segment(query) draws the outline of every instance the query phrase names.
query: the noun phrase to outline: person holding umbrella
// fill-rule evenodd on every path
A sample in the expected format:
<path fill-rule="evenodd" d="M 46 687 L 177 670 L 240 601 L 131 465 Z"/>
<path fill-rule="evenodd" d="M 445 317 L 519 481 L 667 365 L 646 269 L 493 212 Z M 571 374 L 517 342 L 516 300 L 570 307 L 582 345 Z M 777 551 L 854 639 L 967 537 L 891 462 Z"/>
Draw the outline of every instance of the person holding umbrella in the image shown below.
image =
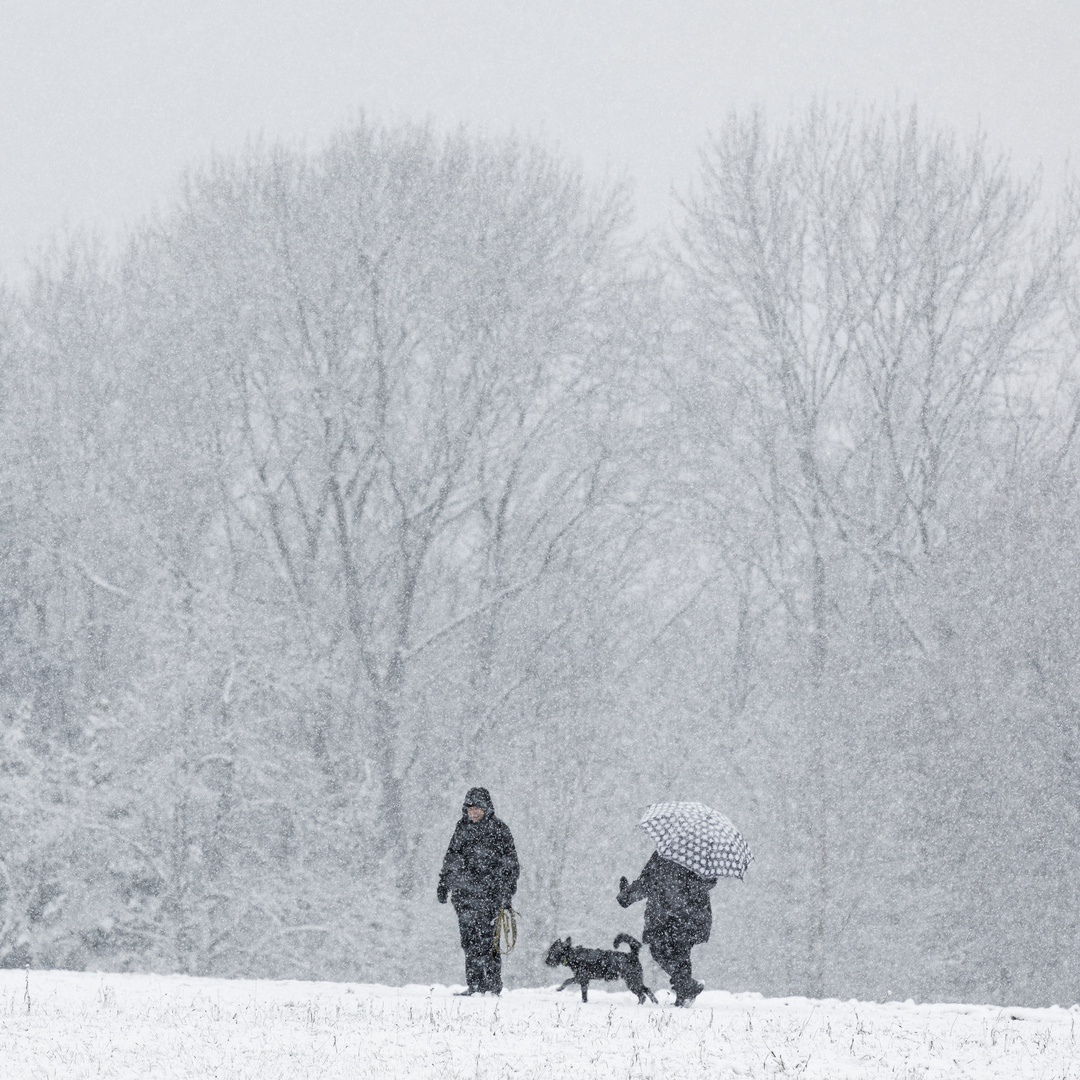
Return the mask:
<path fill-rule="evenodd" d="M 709 941 L 713 921 L 709 893 L 720 875 L 742 877 L 753 856 L 745 841 L 726 817 L 700 803 L 654 803 L 639 824 L 658 845 L 638 878 L 631 884 L 622 876 L 617 901 L 624 908 L 644 898 L 646 903 L 642 941 L 648 945 L 654 961 L 669 975 L 677 1006 L 689 1006 L 705 987 L 693 978 L 690 955 L 693 945 Z"/>

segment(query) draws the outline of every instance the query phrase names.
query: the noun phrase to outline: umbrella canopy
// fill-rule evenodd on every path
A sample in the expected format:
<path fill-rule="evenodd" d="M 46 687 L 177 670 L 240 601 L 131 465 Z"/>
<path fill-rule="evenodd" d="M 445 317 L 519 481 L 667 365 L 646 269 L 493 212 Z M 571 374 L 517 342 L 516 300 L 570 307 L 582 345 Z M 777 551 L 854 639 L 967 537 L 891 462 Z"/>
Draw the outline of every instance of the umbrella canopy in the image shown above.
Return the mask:
<path fill-rule="evenodd" d="M 664 802 L 650 805 L 639 825 L 654 841 L 659 855 L 690 869 L 704 878 L 731 877 L 742 878 L 753 856 L 749 846 L 729 819 L 722 814 L 699 802 Z"/>

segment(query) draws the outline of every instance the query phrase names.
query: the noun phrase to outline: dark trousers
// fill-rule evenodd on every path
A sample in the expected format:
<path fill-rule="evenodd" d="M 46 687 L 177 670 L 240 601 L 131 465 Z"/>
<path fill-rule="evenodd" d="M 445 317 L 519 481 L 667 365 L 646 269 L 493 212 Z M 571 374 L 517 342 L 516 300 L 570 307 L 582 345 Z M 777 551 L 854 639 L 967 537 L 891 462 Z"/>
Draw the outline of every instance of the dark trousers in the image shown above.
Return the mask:
<path fill-rule="evenodd" d="M 466 981 L 469 989 L 474 991 L 500 993 L 502 989 L 501 956 L 493 949 L 495 924 L 498 908 L 493 902 L 459 900 L 455 895 L 453 902 L 458 917 L 461 945 L 465 953 Z"/>
<path fill-rule="evenodd" d="M 693 944 L 684 938 L 671 935 L 658 935 L 648 942 L 651 954 L 655 962 L 669 975 L 672 988 L 679 998 L 691 993 L 696 988 L 692 975 L 690 953 Z"/>

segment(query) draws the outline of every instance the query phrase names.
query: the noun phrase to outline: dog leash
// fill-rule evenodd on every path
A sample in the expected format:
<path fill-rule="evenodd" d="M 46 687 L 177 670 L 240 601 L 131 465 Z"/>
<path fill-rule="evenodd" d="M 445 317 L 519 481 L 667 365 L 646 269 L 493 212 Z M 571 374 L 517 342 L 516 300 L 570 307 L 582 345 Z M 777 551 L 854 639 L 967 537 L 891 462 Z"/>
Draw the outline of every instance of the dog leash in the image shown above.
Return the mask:
<path fill-rule="evenodd" d="M 500 908 L 495 919 L 495 927 L 492 948 L 493 955 L 508 955 L 516 945 L 517 937 L 517 913 L 511 906 Z"/>

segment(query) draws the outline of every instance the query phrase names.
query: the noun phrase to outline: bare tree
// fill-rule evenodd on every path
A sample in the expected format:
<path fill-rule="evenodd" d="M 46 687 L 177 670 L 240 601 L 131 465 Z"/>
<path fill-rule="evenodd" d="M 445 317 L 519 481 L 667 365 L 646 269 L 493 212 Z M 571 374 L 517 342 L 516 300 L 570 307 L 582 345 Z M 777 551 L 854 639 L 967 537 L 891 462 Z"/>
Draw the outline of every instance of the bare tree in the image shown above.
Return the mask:
<path fill-rule="evenodd" d="M 945 544 L 971 489 L 995 482 L 1016 415 L 1034 416 L 1030 403 L 1044 365 L 1059 354 L 1066 231 L 1041 224 L 1035 186 L 1014 181 L 1006 161 L 989 157 L 981 138 L 965 146 L 920 124 L 915 114 L 885 118 L 816 107 L 773 139 L 760 115 L 729 120 L 703 153 L 700 186 L 687 200 L 675 266 L 685 297 L 684 333 L 672 369 L 676 390 L 711 468 L 714 539 L 727 558 L 752 570 L 808 647 L 805 703 L 815 720 L 814 750 L 817 901 L 813 923 L 819 991 L 826 977 L 830 865 L 831 767 L 847 740 L 835 715 L 837 690 L 824 682 L 831 640 L 844 624 L 858 623 L 883 647 L 926 658 L 936 652 L 935 624 L 904 592 Z"/>
<path fill-rule="evenodd" d="M 143 336 L 154 367 L 180 360 L 183 380 L 206 379 L 211 422 L 200 436 L 217 456 L 225 515 L 221 523 L 237 581 L 265 591 L 289 621 L 297 670 L 305 668 L 309 737 L 340 783 L 354 785 L 374 770 L 380 807 L 373 852 L 399 866 L 399 885 L 411 888 L 408 785 L 423 791 L 434 760 L 467 762 L 505 701 L 529 672 L 526 655 L 496 657 L 510 611 L 523 627 L 547 577 L 562 571 L 585 519 L 601 512 L 618 465 L 593 423 L 605 412 L 603 328 L 623 271 L 612 238 L 622 215 L 617 195 L 595 200 L 543 153 L 511 142 L 485 144 L 457 136 L 441 143 L 425 130 L 382 131 L 361 124 L 314 159 L 282 148 L 258 149 L 192 177 L 183 211 L 144 241 L 132 275 L 155 299 Z"/>

